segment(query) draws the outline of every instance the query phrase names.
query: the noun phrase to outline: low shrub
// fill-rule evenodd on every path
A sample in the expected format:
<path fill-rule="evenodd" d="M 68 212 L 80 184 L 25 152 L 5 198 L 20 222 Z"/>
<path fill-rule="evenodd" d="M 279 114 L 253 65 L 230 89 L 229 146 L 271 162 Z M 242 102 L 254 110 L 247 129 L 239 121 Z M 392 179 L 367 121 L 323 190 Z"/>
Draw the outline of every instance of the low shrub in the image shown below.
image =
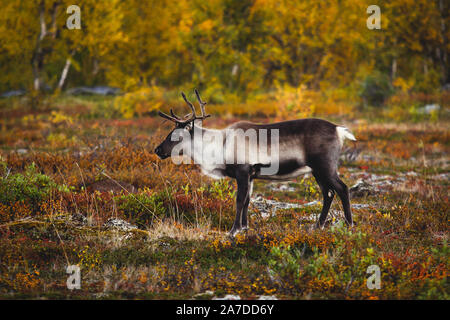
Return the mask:
<path fill-rule="evenodd" d="M 18 203 L 26 203 L 33 214 L 39 211 L 41 202 L 48 198 L 52 191 L 67 191 L 67 187 L 56 184 L 49 176 L 39 173 L 34 162 L 27 167 L 24 173 L 10 174 L 3 162 L 0 169 L 3 171 L 0 180 L 0 204 L 10 207 L 13 211 L 13 207 Z M 11 213 L 14 217 L 14 212 Z"/>
<path fill-rule="evenodd" d="M 152 224 L 154 218 L 157 217 L 161 218 L 166 215 L 167 209 L 164 205 L 164 196 L 160 193 L 149 193 L 144 191 L 143 193 L 122 195 L 117 197 L 116 198 L 119 210 L 123 212 L 126 218 L 141 226 Z"/>

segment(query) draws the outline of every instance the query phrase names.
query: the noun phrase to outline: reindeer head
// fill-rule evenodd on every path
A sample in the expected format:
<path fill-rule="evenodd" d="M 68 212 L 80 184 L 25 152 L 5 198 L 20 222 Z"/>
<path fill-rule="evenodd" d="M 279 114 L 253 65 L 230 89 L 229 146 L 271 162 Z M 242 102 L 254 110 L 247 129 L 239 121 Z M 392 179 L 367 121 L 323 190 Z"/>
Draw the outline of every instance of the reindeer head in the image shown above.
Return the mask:
<path fill-rule="evenodd" d="M 169 115 L 160 111 L 158 113 L 161 117 L 171 121 L 175 123 L 175 128 L 170 132 L 160 145 L 156 146 L 155 152 L 161 159 L 165 159 L 170 157 L 173 148 L 179 143 L 178 139 L 172 139 L 172 136 L 176 130 L 187 130 L 191 134 L 194 127 L 194 120 L 202 120 L 211 116 L 206 114 L 205 113 L 205 108 L 206 102 L 202 101 L 199 93 L 197 89 L 195 89 L 195 93 L 199 102 L 201 110 L 201 116 L 197 116 L 193 104 L 190 102 L 188 100 L 183 92 L 181 94 L 183 98 L 190 108 L 192 112 L 188 114 L 183 118 L 176 116 L 171 108 Z M 192 137 L 192 133 L 190 136 Z"/>

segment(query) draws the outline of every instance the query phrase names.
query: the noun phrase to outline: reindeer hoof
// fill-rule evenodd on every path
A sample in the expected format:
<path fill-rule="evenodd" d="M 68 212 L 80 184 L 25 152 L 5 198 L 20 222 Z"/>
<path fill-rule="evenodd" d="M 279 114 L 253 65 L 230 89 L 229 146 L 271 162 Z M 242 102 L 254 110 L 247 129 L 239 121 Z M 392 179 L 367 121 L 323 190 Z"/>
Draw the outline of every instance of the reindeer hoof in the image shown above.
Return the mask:
<path fill-rule="evenodd" d="M 318 222 L 314 225 L 313 229 L 318 230 L 320 230 L 324 228 L 325 227 L 325 223 L 321 224 Z"/>
<path fill-rule="evenodd" d="M 229 233 L 230 237 L 232 238 L 236 237 L 234 236 L 239 233 L 245 229 L 241 227 L 237 228 L 239 227 L 233 227 Z"/>

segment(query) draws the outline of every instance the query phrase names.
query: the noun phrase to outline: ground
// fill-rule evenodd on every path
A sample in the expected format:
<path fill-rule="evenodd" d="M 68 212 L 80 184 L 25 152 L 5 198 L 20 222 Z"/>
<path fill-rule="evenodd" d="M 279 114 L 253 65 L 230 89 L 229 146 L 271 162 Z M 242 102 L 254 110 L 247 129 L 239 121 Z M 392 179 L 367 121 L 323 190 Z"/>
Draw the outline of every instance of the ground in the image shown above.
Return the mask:
<path fill-rule="evenodd" d="M 449 138 L 448 121 L 421 119 L 414 121 L 375 121 L 370 115 L 328 119 L 349 127 L 358 140 L 356 145 L 347 141 L 344 148 L 339 171 L 341 178 L 352 190 L 352 209 L 357 226 L 348 229 L 343 223 L 341 203 L 334 199 L 327 226 L 320 230 L 312 228 L 321 207 L 321 197 L 315 180 L 308 175 L 286 183 L 256 182 L 250 210 L 250 229 L 233 239 L 228 236 L 234 217 L 235 184 L 230 180 L 212 180 L 202 175 L 195 165 L 176 166 L 169 160 L 161 161 L 151 152 L 168 131 L 171 124 L 151 115 L 130 120 L 90 117 L 90 105 L 81 103 L 75 106 L 46 106 L 30 111 L 19 104 L 1 108 L 0 127 L 1 182 L 0 209 L 0 298 L 104 298 L 208 299 L 231 294 L 250 299 L 266 296 L 287 299 L 449 299 L 447 276 L 449 268 Z M 81 269 L 81 289 L 67 289 L 67 265 L 78 265 Z M 380 268 L 380 289 L 368 289 L 367 282 L 372 274 L 366 270 L 373 264 Z M 233 116 L 222 119 L 217 116 L 208 119 L 208 126 L 221 128 L 239 119 Z M 251 120 L 268 122 L 270 117 Z"/>

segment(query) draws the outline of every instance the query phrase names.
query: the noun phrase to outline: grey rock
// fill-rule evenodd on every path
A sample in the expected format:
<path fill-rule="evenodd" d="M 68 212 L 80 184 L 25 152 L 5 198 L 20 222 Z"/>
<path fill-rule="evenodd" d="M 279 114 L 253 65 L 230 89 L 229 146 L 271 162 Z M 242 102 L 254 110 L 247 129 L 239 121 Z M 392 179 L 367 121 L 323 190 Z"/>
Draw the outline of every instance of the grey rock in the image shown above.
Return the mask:
<path fill-rule="evenodd" d="M 278 300 L 278 298 L 276 296 L 272 295 L 268 296 L 262 295 L 256 300 Z"/>
<path fill-rule="evenodd" d="M 67 90 L 66 93 L 70 95 L 100 95 L 104 96 L 113 95 L 117 95 L 120 93 L 120 89 L 111 87 L 105 86 L 87 87 L 83 86 L 82 87 L 78 87 L 72 88 Z"/>
<path fill-rule="evenodd" d="M 356 184 L 351 187 L 350 186 L 349 193 L 351 198 L 356 197 L 362 197 L 375 194 L 378 192 L 374 186 L 368 183 L 361 179 L 356 182 Z"/>
<path fill-rule="evenodd" d="M 418 109 L 418 112 L 421 113 L 426 114 L 430 114 L 435 111 L 439 111 L 440 109 L 440 105 L 436 104 L 428 104 L 423 107 Z"/>
<path fill-rule="evenodd" d="M 240 296 L 238 295 L 234 295 L 228 294 L 226 295 L 222 298 L 215 297 L 211 300 L 241 300 Z"/>
<path fill-rule="evenodd" d="M 268 189 L 272 191 L 279 192 L 295 192 L 296 189 L 293 187 L 286 184 L 273 184 L 273 183 L 268 185 Z"/>
<path fill-rule="evenodd" d="M 353 203 L 355 204 L 351 204 L 351 207 L 355 209 L 360 209 L 368 208 L 372 207 L 368 204 L 363 204 Z"/>
<path fill-rule="evenodd" d="M 319 201 L 314 201 L 304 204 L 291 203 L 285 202 L 281 202 L 273 200 L 266 199 L 259 195 L 257 197 L 250 200 L 253 207 L 257 209 L 261 214 L 264 218 L 274 214 L 279 210 L 284 209 L 301 208 L 319 204 Z"/>
<path fill-rule="evenodd" d="M 5 98 L 20 96 L 22 96 L 26 94 L 26 92 L 27 91 L 19 89 L 21 90 L 13 90 L 5 92 L 0 95 L 0 97 Z"/>
<path fill-rule="evenodd" d="M 78 225 L 87 225 L 88 223 L 88 219 L 83 215 L 79 213 L 74 213 L 71 217 L 71 221 L 74 223 Z"/>
<path fill-rule="evenodd" d="M 115 229 L 123 231 L 130 231 L 136 229 L 137 229 L 137 227 L 123 220 L 115 218 L 112 218 L 105 222 L 103 226 L 109 229 Z"/>

